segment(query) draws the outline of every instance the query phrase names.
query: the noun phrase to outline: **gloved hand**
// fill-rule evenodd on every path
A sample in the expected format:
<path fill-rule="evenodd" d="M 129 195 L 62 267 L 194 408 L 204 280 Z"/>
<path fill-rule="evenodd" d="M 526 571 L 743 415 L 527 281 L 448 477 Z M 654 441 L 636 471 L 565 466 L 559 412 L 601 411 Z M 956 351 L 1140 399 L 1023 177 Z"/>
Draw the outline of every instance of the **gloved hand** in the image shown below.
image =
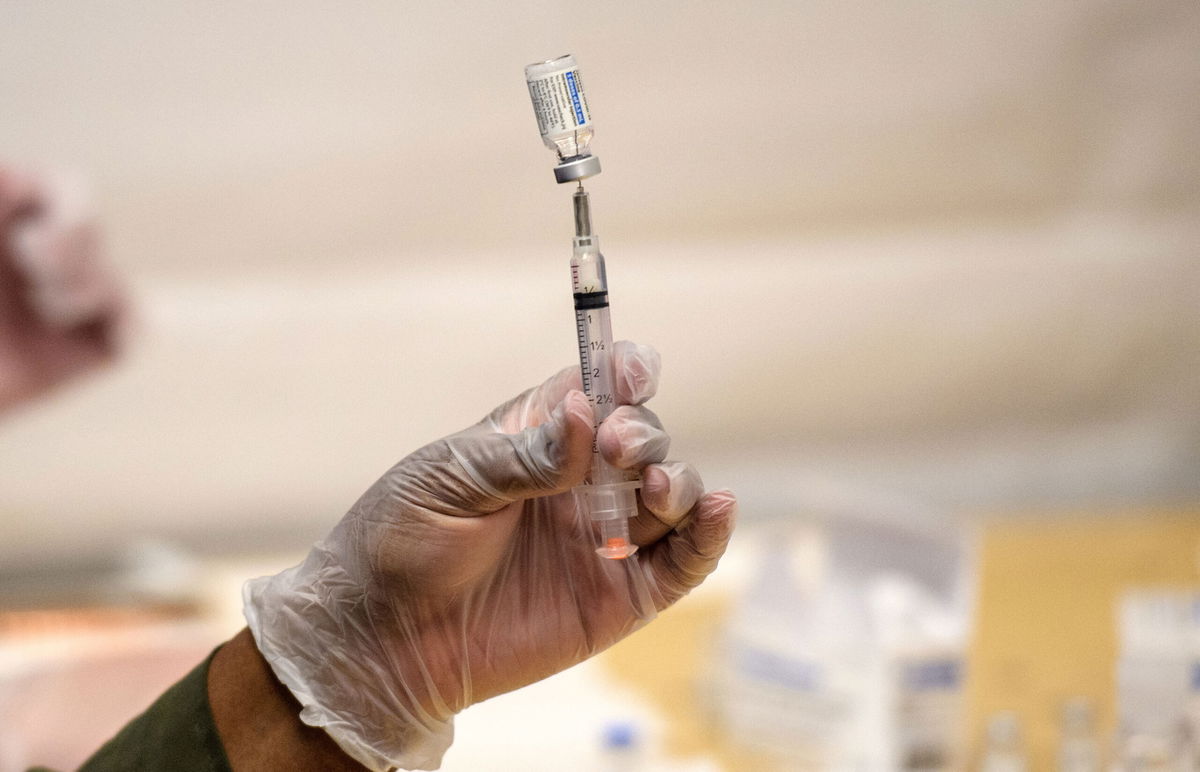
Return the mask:
<path fill-rule="evenodd" d="M 582 482 L 590 466 L 593 416 L 576 368 L 569 368 L 496 409 L 476 426 L 423 447 L 397 464 L 362 497 L 327 538 L 315 546 L 302 564 L 272 577 L 253 579 L 244 587 L 245 614 L 260 651 L 303 706 L 302 721 L 325 729 L 346 753 L 373 770 L 399 768 L 436 769 L 452 738 L 452 716 L 472 704 L 545 678 L 604 650 L 684 595 L 713 571 L 731 535 L 736 503 L 731 491 L 703 494 L 701 479 L 691 465 L 663 461 L 670 441 L 654 414 L 641 405 L 656 392 L 660 360 L 654 349 L 621 342 L 614 350 L 618 407 L 600 427 L 595 441 L 611 464 L 643 473 L 638 516 L 630 520 L 631 537 L 641 549 L 626 560 L 605 560 L 594 553 L 593 524 L 576 515 L 571 488 Z"/>
<path fill-rule="evenodd" d="M 116 350 L 125 303 L 116 282 L 103 265 L 94 226 L 75 186 L 0 167 L 0 410 L 111 359 Z"/>

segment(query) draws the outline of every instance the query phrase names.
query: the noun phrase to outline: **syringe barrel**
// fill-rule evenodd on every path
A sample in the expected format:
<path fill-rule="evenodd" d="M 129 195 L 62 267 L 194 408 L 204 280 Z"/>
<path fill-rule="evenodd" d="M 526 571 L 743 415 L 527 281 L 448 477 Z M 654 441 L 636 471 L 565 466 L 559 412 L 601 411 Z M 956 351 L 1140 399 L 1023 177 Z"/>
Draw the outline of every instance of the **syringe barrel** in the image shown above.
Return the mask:
<path fill-rule="evenodd" d="M 594 408 L 594 431 L 616 409 L 616 398 L 612 333 L 605 262 L 599 249 L 598 238 L 592 233 L 587 193 L 581 187 L 573 197 L 576 230 L 571 263 L 572 285 L 583 390 Z M 600 537 L 597 553 L 606 558 L 622 558 L 634 553 L 636 546 L 629 541 L 627 520 L 638 514 L 636 493 L 641 481 L 630 481 L 628 473 L 605 462 L 594 439 L 592 450 L 592 469 L 586 484 L 575 489 L 578 508 L 593 521 Z"/>
<path fill-rule="evenodd" d="M 612 331 L 604 260 L 594 234 L 575 237 L 571 267 L 578 342 L 583 388 L 593 407 L 595 430 L 616 408 Z M 629 480 L 626 472 L 605 462 L 594 440 L 592 469 L 586 485 L 576 488 L 577 503 L 591 520 L 600 521 L 601 543 L 597 550 L 602 556 L 613 558 L 625 557 L 635 549 L 628 540 L 626 520 L 637 514 L 636 490 L 641 482 Z M 625 531 L 624 542 L 618 533 L 604 534 L 615 529 Z"/>

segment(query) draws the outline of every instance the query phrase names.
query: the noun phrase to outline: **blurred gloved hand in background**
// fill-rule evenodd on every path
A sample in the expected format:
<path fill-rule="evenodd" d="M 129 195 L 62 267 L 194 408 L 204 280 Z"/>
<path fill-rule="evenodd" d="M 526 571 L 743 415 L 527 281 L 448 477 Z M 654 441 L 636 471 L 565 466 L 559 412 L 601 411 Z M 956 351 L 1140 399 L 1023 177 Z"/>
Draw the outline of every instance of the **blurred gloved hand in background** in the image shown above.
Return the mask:
<path fill-rule="evenodd" d="M 34 396 L 63 381 L 111 360 L 116 353 L 125 304 L 120 288 L 103 263 L 95 226 L 85 206 L 81 186 L 0 166 L 0 410 Z"/>
<path fill-rule="evenodd" d="M 670 440 L 655 415 L 642 405 L 657 391 L 660 358 L 652 348 L 621 342 L 614 352 L 619 407 L 600 427 L 595 441 L 611 464 L 642 473 L 638 516 L 630 521 L 631 537 L 641 549 L 623 561 L 597 557 L 591 523 L 576 514 L 571 488 L 584 480 L 592 459 L 592 409 L 580 388 L 579 368 L 569 368 L 501 406 L 474 427 L 425 446 L 401 461 L 368 490 L 327 538 L 315 546 L 302 564 L 272 577 L 251 580 L 244 588 L 245 612 L 260 652 L 303 706 L 302 721 L 325 729 L 345 752 L 371 769 L 436 768 L 452 739 L 452 716 L 467 706 L 539 680 L 590 657 L 624 637 L 699 584 L 715 567 L 731 535 L 737 501 L 728 490 L 704 494 L 699 474 L 687 463 L 663 462 Z"/>

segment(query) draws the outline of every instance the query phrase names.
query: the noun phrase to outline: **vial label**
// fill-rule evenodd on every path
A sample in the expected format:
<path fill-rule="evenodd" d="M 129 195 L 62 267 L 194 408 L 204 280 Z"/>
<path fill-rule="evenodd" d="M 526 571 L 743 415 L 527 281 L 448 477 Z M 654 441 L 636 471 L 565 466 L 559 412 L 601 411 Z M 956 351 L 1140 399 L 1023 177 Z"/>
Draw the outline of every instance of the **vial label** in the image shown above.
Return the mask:
<path fill-rule="evenodd" d="M 591 124 L 591 118 L 578 69 L 573 68 L 528 80 L 528 87 L 542 137 L 572 131 Z"/>

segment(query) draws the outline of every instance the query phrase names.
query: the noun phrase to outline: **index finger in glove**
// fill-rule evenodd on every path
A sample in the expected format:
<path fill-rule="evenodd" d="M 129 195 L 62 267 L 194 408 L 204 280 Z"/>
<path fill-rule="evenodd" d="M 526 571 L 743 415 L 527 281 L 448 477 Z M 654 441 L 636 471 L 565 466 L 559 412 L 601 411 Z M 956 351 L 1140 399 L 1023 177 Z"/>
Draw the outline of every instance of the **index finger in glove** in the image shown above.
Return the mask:
<path fill-rule="evenodd" d="M 571 366 L 561 370 L 541 384 L 529 389 L 493 410 L 480 424 L 487 430 L 513 433 L 544 422 L 569 391 L 583 388 L 579 366 Z M 615 380 L 616 401 L 620 404 L 638 405 L 648 400 L 656 393 L 661 369 L 661 359 L 654 347 L 619 340 L 613 346 L 613 364 Z"/>
<path fill-rule="evenodd" d="M 435 512 L 461 516 L 489 514 L 515 501 L 564 491 L 581 482 L 590 466 L 592 409 L 581 392 L 569 391 L 547 421 L 515 433 L 486 432 L 462 433 L 427 446 L 401 462 L 405 484 L 401 493 L 413 503 Z"/>
<path fill-rule="evenodd" d="M 527 428 L 536 426 L 547 420 L 553 410 L 571 390 L 581 390 L 581 375 L 578 367 L 568 367 L 561 370 L 541 384 L 525 391 L 497 407 L 475 428 L 484 431 L 515 433 Z"/>

